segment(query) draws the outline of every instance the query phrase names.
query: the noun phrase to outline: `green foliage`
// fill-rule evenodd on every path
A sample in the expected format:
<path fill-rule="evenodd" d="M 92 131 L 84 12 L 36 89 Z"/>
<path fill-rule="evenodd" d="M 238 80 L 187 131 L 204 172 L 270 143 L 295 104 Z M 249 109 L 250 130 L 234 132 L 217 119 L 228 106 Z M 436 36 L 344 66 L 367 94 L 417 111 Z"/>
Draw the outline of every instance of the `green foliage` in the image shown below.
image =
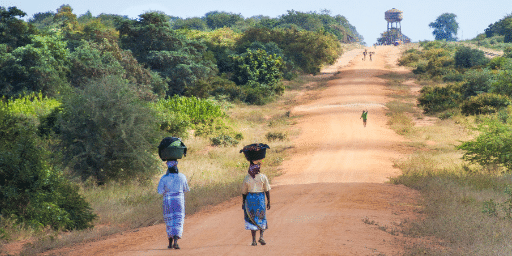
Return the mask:
<path fill-rule="evenodd" d="M 506 219 L 511 220 L 512 220 L 512 190 L 510 186 L 506 186 L 504 193 L 507 197 L 507 198 L 504 202 L 498 203 L 496 202 L 492 199 L 483 202 L 483 208 L 482 212 L 487 214 L 488 216 L 493 217 L 498 217 L 500 216 Z"/>
<path fill-rule="evenodd" d="M 421 53 L 419 50 L 415 49 L 408 49 L 410 50 L 406 50 L 403 54 L 398 60 L 399 65 L 404 66 L 415 66 L 421 58 Z"/>
<path fill-rule="evenodd" d="M 485 56 L 484 52 L 480 50 L 467 47 L 463 46 L 458 49 L 455 53 L 454 59 L 455 61 L 455 65 L 456 67 L 465 68 L 471 68 L 475 66 L 481 66 L 487 64 L 488 60 Z"/>
<path fill-rule="evenodd" d="M 502 56 L 492 58 L 487 64 L 487 67 L 494 70 L 512 70 L 512 59 Z"/>
<path fill-rule="evenodd" d="M 63 99 L 63 112 L 58 124 L 60 126 L 59 137 L 61 141 L 60 148 L 64 158 L 62 163 L 78 176 L 85 180 L 91 177 L 102 183 L 109 180 L 146 179 L 150 178 L 157 170 L 156 166 L 157 160 L 154 155 L 154 147 L 161 135 L 158 130 L 156 116 L 151 110 L 140 102 L 130 85 L 126 81 L 114 76 L 109 76 L 96 80 L 92 80 L 82 89 L 78 89 L 72 94 Z"/>
<path fill-rule="evenodd" d="M 268 141 L 273 141 L 278 140 L 282 141 L 287 139 L 287 134 L 282 132 L 268 132 L 265 136 Z"/>
<path fill-rule="evenodd" d="M 501 109 L 505 108 L 511 104 L 510 99 L 508 96 L 491 93 L 483 93 L 476 96 L 469 98 L 469 100 L 463 102 L 461 106 L 461 112 L 464 114 L 469 115 L 490 114 L 498 112 Z"/>
<path fill-rule="evenodd" d="M 430 28 L 434 29 L 432 33 L 436 40 L 456 41 L 458 37 L 456 37 L 459 25 L 456 19 L 456 15 L 452 13 L 444 13 L 438 17 L 435 21 L 430 23 L 429 26 Z"/>
<path fill-rule="evenodd" d="M 219 136 L 211 138 L 210 139 L 212 145 L 215 146 L 222 146 L 226 147 L 229 146 L 235 146 L 239 144 L 239 141 L 236 139 L 228 135 L 219 135 Z"/>
<path fill-rule="evenodd" d="M 255 83 L 263 87 L 268 87 L 270 93 L 281 93 L 281 88 L 277 88 L 278 85 L 282 77 L 282 70 L 284 66 L 282 59 L 273 54 L 269 54 L 264 50 L 259 49 L 255 51 L 248 49 L 247 52 L 240 55 L 234 55 L 232 58 L 234 63 L 233 80 L 237 85 L 245 85 L 251 83 Z"/>
<path fill-rule="evenodd" d="M 449 109 L 458 107 L 458 106 L 462 100 L 462 96 L 460 93 L 460 86 L 452 84 L 450 84 L 444 87 L 438 86 L 424 87 L 420 90 L 421 95 L 418 99 L 419 104 L 421 105 L 425 113 L 435 113 L 444 111 Z"/>
<path fill-rule="evenodd" d="M 207 123 L 211 120 L 219 118 L 225 117 L 225 113 L 220 106 L 211 100 L 205 99 L 201 99 L 194 97 L 185 97 L 176 95 L 172 97 L 167 99 L 162 99 L 157 102 L 156 105 L 159 105 L 158 109 L 165 109 L 171 112 L 179 112 L 187 115 L 190 120 L 194 124 Z"/>
<path fill-rule="evenodd" d="M 473 140 L 462 143 L 458 148 L 465 151 L 463 158 L 470 161 L 470 162 L 477 163 L 483 166 L 494 165 L 503 165 L 508 171 L 512 170 L 512 157 L 511 153 L 512 147 L 512 126 L 507 123 L 503 123 L 499 120 L 495 118 L 487 118 L 478 127 L 479 133 L 478 137 Z"/>
<path fill-rule="evenodd" d="M 37 32 L 36 28 L 32 25 L 16 17 L 26 17 L 26 13 L 14 6 L 7 8 L 0 6 L 0 35 L 2 35 L 0 38 L 0 44 L 5 44 L 7 47 L 7 51 L 9 52 L 17 48 L 31 43 L 31 36 L 38 33 Z"/>
<path fill-rule="evenodd" d="M 498 35 L 504 36 L 504 42 L 508 43 L 512 41 L 512 14 L 508 14 L 503 18 L 496 22 L 488 26 L 489 27 L 485 29 L 485 36 L 489 38 Z"/>
<path fill-rule="evenodd" d="M 340 41 L 346 43 L 358 42 L 363 43 L 364 39 L 357 31 L 355 27 L 351 25 L 345 17 L 340 15 L 331 16 L 329 10 L 323 10 L 319 13 L 315 12 L 301 12 L 293 10 L 288 10 L 286 14 L 282 15 L 277 19 L 275 20 L 273 25 L 267 26 L 269 28 L 297 28 L 301 30 L 312 31 L 325 31 L 335 36 Z"/>
<path fill-rule="evenodd" d="M 172 22 L 172 28 L 175 29 L 185 29 L 196 30 L 205 31 L 208 29 L 208 25 L 206 24 L 205 20 L 197 17 L 191 17 L 193 18 L 179 19 L 178 19 Z"/>
<path fill-rule="evenodd" d="M 51 167 L 48 163 L 48 153 L 39 145 L 35 127 L 33 124 L 27 122 L 22 118 L 11 115 L 7 108 L 3 104 L 0 108 L 0 177 L 0 213 L 5 217 L 11 217 L 21 223 L 25 223 L 37 229 L 49 226 L 55 229 L 83 229 L 92 227 L 91 221 L 96 217 L 92 212 L 90 206 L 78 192 L 78 188 L 65 179 L 61 172 Z"/>
<path fill-rule="evenodd" d="M 216 134 L 219 129 L 227 129 L 227 126 L 221 120 L 226 116 L 225 113 L 219 105 L 213 101 L 208 99 L 201 99 L 194 97 L 187 97 L 174 95 L 172 98 L 162 99 L 150 105 L 156 113 L 161 123 L 161 129 L 167 132 L 173 136 L 181 137 L 185 137 L 188 135 L 187 131 L 192 128 L 197 130 L 195 136 L 208 136 L 214 134 Z"/>
<path fill-rule="evenodd" d="M 219 28 L 230 27 L 234 26 L 237 22 L 240 22 L 244 20 L 243 16 L 239 14 L 235 14 L 226 12 L 213 11 L 205 14 L 204 19 L 207 25 L 210 29 L 214 30 Z"/>
<path fill-rule="evenodd" d="M 510 97 L 512 97 L 512 71 L 506 70 L 508 71 L 503 71 L 499 73 L 496 77 L 496 81 L 492 84 L 490 91 L 499 94 L 506 95 Z"/>
<path fill-rule="evenodd" d="M 53 110 L 61 105 L 61 102 L 56 99 L 45 96 L 40 92 L 38 93 L 32 92 L 32 93 L 16 99 L 12 98 L 7 100 L 7 109 L 13 114 L 31 118 L 38 119 L 50 114 Z"/>
<path fill-rule="evenodd" d="M 464 81 L 461 87 L 461 92 L 465 99 L 483 93 L 487 92 L 491 89 L 492 79 L 492 73 L 486 70 L 468 70 L 464 75 Z"/>
<path fill-rule="evenodd" d="M 315 74 L 319 72 L 321 67 L 326 64 L 333 64 L 337 58 L 341 53 L 341 46 L 337 40 L 330 34 L 319 31 L 314 32 L 308 31 L 301 31 L 294 29 L 279 29 L 257 28 L 253 28 L 246 31 L 237 44 L 237 48 L 241 49 L 245 49 L 254 42 L 260 42 L 264 44 L 271 42 L 276 43 L 279 48 L 283 50 L 284 54 L 295 66 L 294 68 L 304 73 Z"/>
<path fill-rule="evenodd" d="M 140 20 L 131 20 L 123 21 L 119 28 L 122 47 L 131 50 L 138 61 L 147 65 L 154 71 L 158 72 L 168 83 L 167 95 L 182 94 L 188 87 L 192 87 L 201 80 L 205 80 L 214 75 L 215 71 L 215 65 L 213 60 L 205 57 L 206 45 L 201 42 L 188 39 L 182 34 L 172 29 L 169 21 L 169 17 L 164 14 L 156 12 L 148 12 L 140 15 Z"/>
<path fill-rule="evenodd" d="M 69 71 L 68 64 L 69 52 L 66 48 L 66 44 L 60 36 L 54 35 L 43 36 L 33 35 L 31 38 L 31 43 L 15 49 L 11 52 L 2 51 L 0 46 L 0 88 L 0 95 L 12 96 L 21 94 L 25 92 L 29 93 L 42 91 L 46 95 L 56 95 L 68 86 L 67 77 Z"/>

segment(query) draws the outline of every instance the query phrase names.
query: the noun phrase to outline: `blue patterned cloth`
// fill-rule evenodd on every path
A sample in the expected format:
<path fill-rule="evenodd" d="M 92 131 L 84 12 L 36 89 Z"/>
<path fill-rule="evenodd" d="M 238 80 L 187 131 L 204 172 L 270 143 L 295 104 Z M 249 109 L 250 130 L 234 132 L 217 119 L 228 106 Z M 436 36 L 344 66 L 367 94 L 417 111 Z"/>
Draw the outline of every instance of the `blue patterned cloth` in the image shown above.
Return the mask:
<path fill-rule="evenodd" d="M 244 217 L 245 223 L 245 230 L 264 230 L 268 228 L 267 224 L 266 213 L 265 197 L 265 193 L 261 192 L 262 193 L 248 193 L 246 198 L 245 205 Z"/>
<path fill-rule="evenodd" d="M 178 236 L 180 238 L 182 237 L 185 214 L 185 205 L 184 192 L 190 191 L 188 185 L 185 175 L 178 173 L 170 173 L 163 176 L 160 181 L 158 187 L 158 193 L 163 194 L 163 201 L 162 205 L 163 211 L 163 217 L 166 224 L 166 229 L 168 237 Z"/>
<path fill-rule="evenodd" d="M 184 193 L 166 193 L 164 196 L 162 205 L 163 209 L 163 217 L 166 224 L 166 228 L 167 236 L 170 238 L 177 236 L 181 239 L 183 232 L 183 228 L 185 216 Z"/>

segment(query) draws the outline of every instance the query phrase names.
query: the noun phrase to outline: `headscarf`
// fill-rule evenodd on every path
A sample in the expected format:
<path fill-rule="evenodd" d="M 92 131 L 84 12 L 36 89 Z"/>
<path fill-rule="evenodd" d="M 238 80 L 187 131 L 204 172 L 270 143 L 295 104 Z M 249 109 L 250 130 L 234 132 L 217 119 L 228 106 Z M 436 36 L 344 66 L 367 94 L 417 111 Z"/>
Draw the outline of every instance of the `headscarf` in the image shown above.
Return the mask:
<path fill-rule="evenodd" d="M 174 160 L 170 161 L 167 161 L 168 170 L 167 171 L 166 175 L 172 173 L 177 173 L 179 172 L 177 167 L 178 161 Z"/>
<path fill-rule="evenodd" d="M 251 160 L 248 172 L 250 176 L 254 179 L 256 174 L 260 173 L 260 165 L 258 164 L 254 164 Z"/>

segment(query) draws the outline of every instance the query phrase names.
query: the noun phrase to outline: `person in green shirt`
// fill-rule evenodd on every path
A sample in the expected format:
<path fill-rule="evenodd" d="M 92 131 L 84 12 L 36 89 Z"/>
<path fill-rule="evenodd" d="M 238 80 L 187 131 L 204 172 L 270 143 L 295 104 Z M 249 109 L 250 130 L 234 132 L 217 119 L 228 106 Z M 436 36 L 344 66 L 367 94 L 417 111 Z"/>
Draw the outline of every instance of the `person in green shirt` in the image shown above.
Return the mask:
<path fill-rule="evenodd" d="M 361 118 L 363 119 L 363 123 L 364 127 L 366 127 L 367 119 L 368 110 L 365 111 L 364 109 L 360 118 L 361 120 Z"/>

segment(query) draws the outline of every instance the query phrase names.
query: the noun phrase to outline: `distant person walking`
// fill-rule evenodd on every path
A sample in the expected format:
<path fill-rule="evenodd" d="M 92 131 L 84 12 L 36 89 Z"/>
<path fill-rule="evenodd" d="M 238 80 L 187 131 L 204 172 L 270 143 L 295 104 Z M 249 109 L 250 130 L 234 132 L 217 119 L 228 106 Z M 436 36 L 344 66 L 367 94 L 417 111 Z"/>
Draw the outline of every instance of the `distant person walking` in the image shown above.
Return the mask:
<path fill-rule="evenodd" d="M 180 249 L 178 243 L 178 239 L 181 239 L 182 235 L 185 216 L 185 205 L 184 192 L 188 192 L 189 188 L 185 174 L 179 173 L 177 166 L 178 162 L 176 160 L 166 161 L 168 168 L 166 174 L 162 176 L 158 185 L 158 193 L 163 195 L 163 202 L 162 204 L 164 220 L 166 224 L 166 230 L 169 243 L 168 248 Z"/>
<path fill-rule="evenodd" d="M 365 61 L 366 60 L 367 50 L 366 48 L 365 51 L 363 53 L 363 61 Z"/>
<path fill-rule="evenodd" d="M 364 127 L 366 127 L 367 119 L 368 110 L 365 111 L 364 109 L 360 118 L 361 120 L 361 118 L 363 119 L 363 123 Z"/>
<path fill-rule="evenodd" d="M 372 60 L 372 55 L 376 52 L 369 52 L 369 57 L 371 62 Z"/>
<path fill-rule="evenodd" d="M 242 209 L 244 209 L 245 230 L 251 230 L 252 238 L 252 246 L 257 246 L 256 235 L 257 230 L 260 230 L 260 239 L 257 241 L 262 245 L 267 244 L 263 238 L 263 233 L 267 228 L 266 209 L 270 210 L 270 196 L 269 192 L 271 188 L 268 179 L 264 174 L 260 173 L 261 162 L 255 163 L 251 160 L 248 173 L 243 182 L 242 189 L 243 202 Z M 266 195 L 267 203 L 265 207 L 265 197 Z"/>

